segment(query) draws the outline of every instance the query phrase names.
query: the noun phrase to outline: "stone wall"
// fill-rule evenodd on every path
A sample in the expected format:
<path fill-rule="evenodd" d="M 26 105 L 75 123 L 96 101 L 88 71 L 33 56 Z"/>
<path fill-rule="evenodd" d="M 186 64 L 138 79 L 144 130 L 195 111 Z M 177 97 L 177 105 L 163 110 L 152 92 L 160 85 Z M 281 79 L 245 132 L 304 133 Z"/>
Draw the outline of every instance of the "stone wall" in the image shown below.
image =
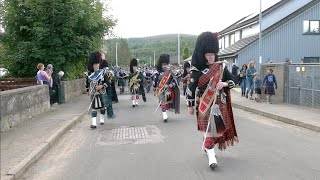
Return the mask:
<path fill-rule="evenodd" d="M 68 81 L 62 81 L 62 89 L 63 87 L 62 94 L 63 98 L 65 103 L 70 102 L 74 97 L 78 97 L 79 96 L 85 92 L 85 79 L 83 78 L 84 79 L 80 79 Z"/>
<path fill-rule="evenodd" d="M 50 110 L 49 86 L 45 85 L 37 85 L 33 86 L 22 88 L 11 90 L 3 91 L 0 93 L 1 99 L 1 133 L 7 131 L 16 126 L 30 119 L 35 116 Z"/>

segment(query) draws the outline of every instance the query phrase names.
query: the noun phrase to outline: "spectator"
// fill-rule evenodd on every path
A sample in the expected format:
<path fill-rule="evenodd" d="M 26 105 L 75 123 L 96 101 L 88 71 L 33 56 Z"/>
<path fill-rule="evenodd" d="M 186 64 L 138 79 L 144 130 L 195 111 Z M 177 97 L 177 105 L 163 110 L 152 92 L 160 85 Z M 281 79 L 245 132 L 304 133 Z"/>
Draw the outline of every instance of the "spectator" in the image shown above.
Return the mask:
<path fill-rule="evenodd" d="M 234 77 L 237 77 L 238 76 L 238 72 L 239 68 L 234 62 L 232 68 L 232 73 Z"/>
<path fill-rule="evenodd" d="M 46 71 L 49 77 L 50 76 L 51 77 L 50 84 L 51 89 L 53 85 L 53 77 L 52 79 L 53 73 L 53 65 L 52 64 L 48 64 L 46 70 Z"/>
<path fill-rule="evenodd" d="M 253 75 L 254 77 L 253 81 L 254 85 L 255 96 L 255 100 L 256 102 L 260 102 L 260 97 L 261 93 L 262 81 L 260 77 L 259 79 L 259 75 L 258 73 L 254 73 Z"/>
<path fill-rule="evenodd" d="M 250 61 L 249 65 L 248 65 L 249 67 L 246 72 L 247 83 L 246 98 L 248 98 L 250 92 L 250 100 L 253 100 L 252 96 L 253 94 L 254 88 L 253 79 L 253 75 L 256 71 L 255 67 L 255 63 L 254 61 Z"/>
<path fill-rule="evenodd" d="M 247 82 L 246 77 L 247 79 L 246 73 L 247 69 L 247 65 L 245 64 L 243 64 L 239 74 L 239 83 L 241 87 L 242 95 L 242 97 L 244 97 L 246 92 L 246 88 Z"/>
<path fill-rule="evenodd" d="M 263 84 L 265 88 L 265 94 L 267 94 L 267 103 L 270 104 L 271 104 L 271 96 L 274 95 L 275 95 L 275 89 L 277 89 L 277 84 L 275 75 L 273 74 L 273 70 L 270 68 L 268 68 L 267 71 L 267 75 L 264 77 Z"/>
<path fill-rule="evenodd" d="M 37 66 L 38 71 L 36 76 L 37 82 L 37 83 L 42 85 L 43 84 L 49 85 L 50 87 L 51 76 L 48 75 L 46 71 L 44 71 L 44 64 L 40 63 Z"/>
<path fill-rule="evenodd" d="M 59 73 L 53 76 L 53 85 L 52 89 L 55 93 L 52 96 L 52 104 L 57 103 L 61 104 L 61 102 L 59 102 L 59 101 L 61 94 L 60 92 L 59 94 L 59 91 L 61 87 L 61 79 L 64 74 L 64 72 L 63 71 L 59 71 Z"/>

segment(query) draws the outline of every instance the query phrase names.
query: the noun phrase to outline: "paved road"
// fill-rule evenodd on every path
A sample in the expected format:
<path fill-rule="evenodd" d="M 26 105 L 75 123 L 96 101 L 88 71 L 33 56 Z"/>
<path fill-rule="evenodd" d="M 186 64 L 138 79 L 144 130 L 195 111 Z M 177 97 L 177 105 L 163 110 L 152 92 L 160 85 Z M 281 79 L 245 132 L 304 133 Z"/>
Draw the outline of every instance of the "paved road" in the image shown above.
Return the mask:
<path fill-rule="evenodd" d="M 95 130 L 89 130 L 90 117 L 88 117 L 70 131 L 24 175 L 23 179 L 51 180 L 62 179 L 68 180 L 72 179 L 97 180 L 137 180 L 164 179 L 168 180 L 175 179 L 249 179 L 291 179 L 308 179 L 312 180 L 320 179 L 320 134 L 318 133 L 284 124 L 270 119 L 236 109 L 234 111 L 240 143 L 222 152 L 217 152 L 219 166 L 214 172 L 207 166 L 207 156 L 200 150 L 202 136 L 196 129 L 195 118 L 188 114 L 182 100 L 182 111 L 180 115 L 169 114 L 169 123 L 163 123 L 160 111 L 153 113 L 157 103 L 156 99 L 149 94 L 147 103 L 140 102 L 141 106 L 137 108 L 131 108 L 128 94 L 119 96 L 120 102 L 115 107 L 116 119 L 107 120 L 105 126 L 100 126 Z"/>

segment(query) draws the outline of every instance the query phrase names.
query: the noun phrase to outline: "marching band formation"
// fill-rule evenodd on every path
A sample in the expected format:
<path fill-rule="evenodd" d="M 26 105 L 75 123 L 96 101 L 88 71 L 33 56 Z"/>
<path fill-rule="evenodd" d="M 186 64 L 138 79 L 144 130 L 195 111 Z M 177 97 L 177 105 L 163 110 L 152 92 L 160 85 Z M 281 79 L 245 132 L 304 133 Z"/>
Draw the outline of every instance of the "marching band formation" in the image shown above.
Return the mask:
<path fill-rule="evenodd" d="M 112 106 L 112 102 L 118 102 L 115 86 L 117 80 L 121 95 L 125 92 L 124 88 L 127 82 L 131 98 L 132 104 L 132 108 L 137 108 L 139 104 L 140 95 L 143 101 L 147 102 L 145 91 L 148 93 L 153 89 L 154 94 L 159 100 L 156 108 L 156 112 L 161 107 L 163 121 L 168 123 L 169 117 L 168 112 L 172 111 L 179 115 L 180 111 L 180 90 L 179 88 L 181 80 L 183 91 L 183 96 L 185 97 L 188 111 L 191 115 L 196 114 L 197 124 L 197 130 L 203 132 L 202 147 L 203 151 L 207 154 L 210 168 L 215 169 L 218 165 L 214 149 L 215 145 L 220 150 L 225 150 L 228 146 L 238 142 L 238 138 L 232 112 L 230 89 L 235 86 L 235 78 L 228 70 L 226 66 L 226 62 L 218 60 L 219 45 L 218 41 L 217 34 L 209 32 L 204 32 L 197 37 L 195 49 L 193 53 L 191 63 L 185 62 L 183 66 L 183 71 L 179 69 L 173 69 L 170 63 L 170 56 L 167 54 L 161 54 L 158 60 L 155 70 L 144 68 L 140 69 L 137 58 L 130 61 L 130 73 L 126 73 L 124 69 L 120 68 L 116 73 L 109 68 L 108 60 L 102 59 L 103 55 L 98 52 L 92 53 L 89 58 L 86 85 L 87 93 L 90 97 L 90 105 L 88 112 L 91 110 L 91 129 L 97 128 L 97 112 L 99 112 L 100 125 L 104 125 L 105 112 L 107 111 L 107 118 L 114 118 Z"/>

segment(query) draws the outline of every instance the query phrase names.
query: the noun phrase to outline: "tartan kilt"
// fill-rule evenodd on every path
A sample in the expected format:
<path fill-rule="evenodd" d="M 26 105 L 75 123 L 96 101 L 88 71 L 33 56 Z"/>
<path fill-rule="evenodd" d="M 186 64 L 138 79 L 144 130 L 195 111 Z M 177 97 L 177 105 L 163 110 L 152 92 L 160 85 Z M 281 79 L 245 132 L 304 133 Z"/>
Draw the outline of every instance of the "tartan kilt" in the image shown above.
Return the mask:
<path fill-rule="evenodd" d="M 104 100 L 103 96 L 100 94 L 98 94 L 94 96 L 91 96 L 91 102 L 92 100 L 91 108 L 94 109 L 101 109 L 105 107 Z M 94 101 L 93 99 L 94 97 Z"/>
<path fill-rule="evenodd" d="M 274 86 L 266 86 L 265 90 L 265 94 L 270 95 L 275 95 L 275 91 Z"/>
<path fill-rule="evenodd" d="M 214 138 L 214 144 L 218 144 L 218 148 L 221 150 L 226 148 L 227 146 L 232 145 L 233 145 L 234 142 L 238 142 L 238 139 L 234 121 L 233 113 L 231 103 L 231 98 L 230 100 L 231 95 L 230 90 L 225 90 L 226 95 L 227 93 L 227 98 L 226 103 L 222 103 L 221 101 L 221 97 L 217 96 L 216 104 L 219 106 L 222 115 L 225 122 L 226 129 L 227 129 L 225 133 L 220 137 Z M 198 110 L 200 102 L 200 97 L 202 96 L 203 92 L 199 91 L 197 94 L 196 101 L 196 109 L 197 123 L 197 127 L 199 131 L 206 132 L 207 127 L 210 113 L 210 108 L 208 111 L 204 116 L 200 115 Z M 211 127 L 210 129 L 209 127 L 209 133 L 210 131 Z"/>

